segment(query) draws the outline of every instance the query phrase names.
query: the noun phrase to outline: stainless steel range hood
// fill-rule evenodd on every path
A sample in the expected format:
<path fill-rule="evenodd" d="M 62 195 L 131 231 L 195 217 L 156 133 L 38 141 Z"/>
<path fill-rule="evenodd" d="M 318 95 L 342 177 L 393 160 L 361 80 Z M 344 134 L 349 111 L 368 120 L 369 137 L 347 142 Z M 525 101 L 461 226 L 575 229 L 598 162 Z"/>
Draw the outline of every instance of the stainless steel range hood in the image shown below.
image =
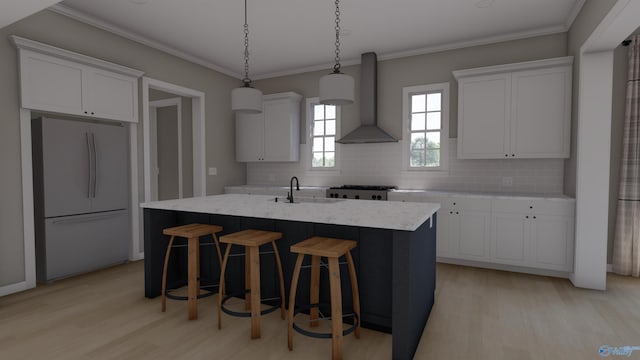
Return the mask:
<path fill-rule="evenodd" d="M 371 52 L 362 54 L 361 59 L 360 107 L 361 126 L 357 128 L 337 141 L 339 143 L 345 144 L 368 143 L 397 142 L 398 140 L 394 138 L 383 130 L 377 127 L 377 57 L 375 53 Z"/>

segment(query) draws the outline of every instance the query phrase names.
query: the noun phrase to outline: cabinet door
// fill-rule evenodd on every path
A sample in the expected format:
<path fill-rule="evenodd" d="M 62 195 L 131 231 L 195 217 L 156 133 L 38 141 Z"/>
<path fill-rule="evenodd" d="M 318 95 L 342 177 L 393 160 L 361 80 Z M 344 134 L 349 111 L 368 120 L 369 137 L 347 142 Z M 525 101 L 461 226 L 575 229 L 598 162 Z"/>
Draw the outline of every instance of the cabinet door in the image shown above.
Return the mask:
<path fill-rule="evenodd" d="M 42 110 L 75 115 L 82 115 L 83 89 L 83 76 L 84 66 L 57 58 L 28 51 L 21 49 L 21 97 L 22 107 L 29 109 Z"/>
<path fill-rule="evenodd" d="M 458 257 L 473 260 L 490 260 L 490 255 L 489 253 L 490 245 L 489 241 L 490 237 L 490 212 L 472 211 L 461 210 L 456 212 L 455 216 L 457 219 L 456 224 L 458 229 L 459 235 L 457 239 L 456 249 Z"/>
<path fill-rule="evenodd" d="M 571 271 L 573 259 L 573 222 L 571 217 L 563 216 L 536 215 L 535 219 L 531 221 L 532 257 L 532 262 L 535 267 L 563 271 Z"/>
<path fill-rule="evenodd" d="M 95 155 L 95 177 L 93 185 L 92 183 L 94 196 L 92 199 L 91 210 L 95 212 L 122 209 L 127 209 L 129 202 L 129 158 L 128 125 L 124 125 L 119 123 L 111 124 L 91 124 L 91 132 Z"/>
<path fill-rule="evenodd" d="M 492 227 L 492 260 L 497 263 L 501 263 L 517 265 L 525 265 L 527 248 L 526 247 L 528 235 L 529 222 L 523 214 L 501 213 L 494 213 Z"/>
<path fill-rule="evenodd" d="M 520 158 L 554 158 L 569 157 L 570 126 L 571 86 L 571 76 L 569 67 L 545 69 L 517 72 L 512 74 L 511 146 L 513 154 Z"/>
<path fill-rule="evenodd" d="M 87 87 L 85 93 L 86 102 L 83 112 L 88 115 L 102 118 L 132 122 L 137 122 L 137 79 L 111 72 L 95 69 L 87 68 Z"/>
<path fill-rule="evenodd" d="M 299 133 L 299 126 L 293 126 L 299 122 L 299 117 L 294 118 L 294 112 L 300 112 L 296 104 L 295 108 L 289 99 L 283 99 L 281 100 L 265 101 L 263 106 L 264 122 L 264 161 L 298 161 Z"/>
<path fill-rule="evenodd" d="M 509 74 L 498 74 L 500 75 L 482 76 L 459 81 L 458 132 L 458 158 L 504 158 L 509 151 L 509 135 L 510 91 L 511 83 Z"/>
<path fill-rule="evenodd" d="M 439 257 L 453 257 L 452 246 L 451 247 L 453 235 L 451 231 L 453 227 L 452 226 L 452 222 L 454 217 L 449 209 L 444 209 L 437 210 L 436 246 L 436 255 Z"/>
<path fill-rule="evenodd" d="M 253 162 L 263 160 L 264 148 L 264 127 L 263 114 L 236 114 L 236 160 L 239 162 Z"/>

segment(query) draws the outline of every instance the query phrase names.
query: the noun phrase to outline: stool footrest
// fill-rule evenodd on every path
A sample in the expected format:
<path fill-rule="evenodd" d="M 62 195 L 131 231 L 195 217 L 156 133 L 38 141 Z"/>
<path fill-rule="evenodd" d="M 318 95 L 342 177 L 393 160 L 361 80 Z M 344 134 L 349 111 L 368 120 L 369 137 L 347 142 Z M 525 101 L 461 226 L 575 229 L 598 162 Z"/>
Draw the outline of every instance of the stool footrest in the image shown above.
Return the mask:
<path fill-rule="evenodd" d="M 226 302 L 232 298 L 235 298 L 246 294 L 250 292 L 250 290 L 245 290 L 247 291 L 237 293 L 229 294 L 222 299 L 221 306 L 221 310 L 225 313 L 232 316 L 241 317 L 251 317 L 251 312 L 244 312 L 235 311 L 228 309 L 225 305 Z M 268 314 L 277 310 L 281 308 L 279 303 L 275 305 L 260 311 L 260 314 L 263 315 Z M 281 298 L 272 298 L 270 299 L 260 299 L 263 300 L 275 300 Z"/>
<path fill-rule="evenodd" d="M 205 293 L 198 294 L 197 297 L 199 299 L 208 297 L 213 295 L 217 292 L 215 292 L 207 288 L 219 286 L 220 285 L 209 285 L 207 286 L 201 286 L 200 289 L 206 291 Z M 185 301 L 189 299 L 188 298 L 187 296 L 183 296 L 175 295 L 171 294 L 171 291 L 177 290 L 175 289 L 167 289 L 165 292 L 165 296 L 170 299 L 177 300 Z"/>
<path fill-rule="evenodd" d="M 304 329 L 298 326 L 294 320 L 292 323 L 294 330 L 299 333 L 306 336 L 316 338 L 325 338 L 329 339 L 332 338 L 332 333 L 316 332 Z M 353 325 L 342 331 L 342 335 L 345 336 L 350 334 L 354 332 L 358 325 L 360 320 L 355 312 L 350 314 L 344 314 L 342 318 L 352 317 L 354 320 Z M 309 310 L 312 308 L 319 308 L 321 304 L 312 304 L 305 306 L 296 306 L 293 317 L 299 313 L 305 310 Z M 323 318 L 324 320 L 329 319 L 327 318 Z M 322 320 L 321 318 L 316 320 Z"/>

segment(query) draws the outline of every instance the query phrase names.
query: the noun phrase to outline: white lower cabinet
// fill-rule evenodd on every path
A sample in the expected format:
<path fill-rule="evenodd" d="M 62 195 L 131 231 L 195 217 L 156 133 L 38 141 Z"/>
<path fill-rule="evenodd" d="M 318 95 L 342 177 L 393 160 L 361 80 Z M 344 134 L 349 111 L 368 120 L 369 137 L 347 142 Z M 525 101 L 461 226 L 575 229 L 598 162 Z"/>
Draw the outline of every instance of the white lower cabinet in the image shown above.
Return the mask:
<path fill-rule="evenodd" d="M 389 200 L 440 203 L 441 207 L 437 214 L 437 256 L 439 261 L 491 267 L 497 265 L 518 271 L 535 271 L 527 269 L 549 270 L 567 273 L 573 270 L 575 200 L 569 199 L 559 199 L 484 197 L 471 195 L 429 196 L 414 194 L 389 195 Z"/>

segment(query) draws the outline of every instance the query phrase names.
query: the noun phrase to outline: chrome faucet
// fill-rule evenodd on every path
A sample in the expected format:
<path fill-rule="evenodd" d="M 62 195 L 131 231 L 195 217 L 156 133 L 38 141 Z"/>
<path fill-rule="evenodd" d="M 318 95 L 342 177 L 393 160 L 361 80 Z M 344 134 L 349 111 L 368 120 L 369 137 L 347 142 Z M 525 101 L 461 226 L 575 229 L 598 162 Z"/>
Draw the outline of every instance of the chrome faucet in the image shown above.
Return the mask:
<path fill-rule="evenodd" d="M 287 199 L 290 203 L 294 203 L 293 188 L 293 182 L 295 178 L 296 186 L 296 190 L 299 191 L 299 181 L 297 177 L 295 176 L 293 176 L 290 181 L 290 191 L 288 196 Z"/>

